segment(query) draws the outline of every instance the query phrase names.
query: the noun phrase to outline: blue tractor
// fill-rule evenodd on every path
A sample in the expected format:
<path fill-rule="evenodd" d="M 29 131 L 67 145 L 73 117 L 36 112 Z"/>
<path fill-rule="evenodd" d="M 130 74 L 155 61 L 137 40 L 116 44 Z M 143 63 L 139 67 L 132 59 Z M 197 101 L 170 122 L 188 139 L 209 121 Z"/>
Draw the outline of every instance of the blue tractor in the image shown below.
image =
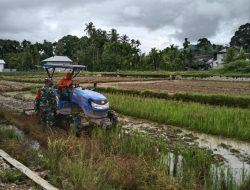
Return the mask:
<path fill-rule="evenodd" d="M 93 90 L 85 89 L 81 88 L 79 84 L 73 80 L 82 70 L 86 70 L 86 67 L 81 65 L 48 64 L 44 64 L 43 66 L 46 71 L 48 76 L 43 87 L 39 89 L 36 95 L 35 105 L 35 109 L 38 116 L 39 120 L 43 125 L 52 127 L 58 124 L 60 125 L 67 126 L 74 125 L 76 132 L 77 136 L 81 134 L 81 131 L 91 123 L 95 124 L 99 126 L 108 127 L 116 125 L 117 121 L 117 116 L 115 112 L 110 109 L 108 100 L 105 96 Z M 54 83 L 52 78 L 56 69 L 62 69 L 70 71 L 66 74 L 66 78 L 64 78 L 57 84 Z"/>

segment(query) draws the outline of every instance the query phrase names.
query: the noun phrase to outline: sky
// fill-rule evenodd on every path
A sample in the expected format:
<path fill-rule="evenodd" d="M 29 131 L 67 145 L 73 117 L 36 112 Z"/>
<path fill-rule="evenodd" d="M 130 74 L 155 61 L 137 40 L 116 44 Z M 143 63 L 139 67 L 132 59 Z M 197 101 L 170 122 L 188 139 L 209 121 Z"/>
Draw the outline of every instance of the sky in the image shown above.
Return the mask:
<path fill-rule="evenodd" d="M 179 45 L 181 48 L 184 38 L 188 38 L 192 43 L 196 43 L 199 38 L 207 37 L 212 43 L 221 44 L 229 44 L 231 38 L 240 25 L 250 22 L 250 0 L 0 0 L 0 39 L 12 39 L 21 41 L 25 39 L 34 42 L 41 42 L 44 40 L 55 41 L 68 34 L 80 36 L 86 35 L 85 28 L 86 23 L 93 22 L 96 27 L 109 31 L 113 28 L 117 29 L 118 33 L 122 35 L 125 34 L 132 38 L 141 41 L 141 52 L 148 52 L 152 48 L 162 49 L 173 44 Z"/>

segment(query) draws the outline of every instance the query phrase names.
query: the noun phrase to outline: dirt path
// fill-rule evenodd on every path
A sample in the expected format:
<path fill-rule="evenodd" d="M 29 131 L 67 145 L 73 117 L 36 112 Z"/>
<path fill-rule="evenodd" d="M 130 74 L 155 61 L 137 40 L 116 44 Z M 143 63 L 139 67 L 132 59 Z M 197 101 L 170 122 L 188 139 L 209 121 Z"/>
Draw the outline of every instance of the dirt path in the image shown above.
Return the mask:
<path fill-rule="evenodd" d="M 250 95 L 250 82 L 245 82 L 233 81 L 235 82 L 229 81 L 219 81 L 197 80 L 159 80 L 157 81 L 145 81 L 123 82 L 118 82 L 102 83 L 98 83 L 98 86 L 103 87 L 116 87 L 124 89 L 145 90 L 150 90 L 159 92 L 174 93 L 192 93 L 215 94 L 238 95 Z"/>

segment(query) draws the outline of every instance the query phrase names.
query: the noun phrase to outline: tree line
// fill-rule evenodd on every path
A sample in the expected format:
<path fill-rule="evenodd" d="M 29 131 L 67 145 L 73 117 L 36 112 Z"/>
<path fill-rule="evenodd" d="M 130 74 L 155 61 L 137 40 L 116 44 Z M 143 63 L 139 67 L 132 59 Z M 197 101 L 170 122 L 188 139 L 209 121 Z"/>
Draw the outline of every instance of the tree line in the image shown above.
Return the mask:
<path fill-rule="evenodd" d="M 125 34 L 121 36 L 115 28 L 108 32 L 104 30 L 96 28 L 92 22 L 85 25 L 86 36 L 79 37 L 71 35 L 67 35 L 55 42 L 51 42 L 44 40 L 43 43 L 32 43 L 24 39 L 21 43 L 15 40 L 8 40 L 0 39 L 0 58 L 4 59 L 8 68 L 15 68 L 19 70 L 27 70 L 36 69 L 40 64 L 41 60 L 45 59 L 54 55 L 65 55 L 72 59 L 74 63 L 86 65 L 89 71 L 106 71 L 129 70 L 183 70 L 187 68 L 196 68 L 200 63 L 194 58 L 199 55 L 211 54 L 220 50 L 224 47 L 220 45 L 213 44 L 206 38 L 202 38 L 198 40 L 196 45 L 191 45 L 187 38 L 184 39 L 183 46 L 179 48 L 173 44 L 162 50 L 157 50 L 156 48 L 152 48 L 150 52 L 146 54 L 141 52 L 139 47 L 141 44 L 139 40 L 131 39 Z M 250 52 L 250 32 L 250 24 L 248 23 L 241 26 L 232 38 L 230 44 L 231 47 L 242 47 L 242 56 L 246 50 L 246 52 Z M 231 54 L 235 54 L 234 48 L 231 48 Z"/>

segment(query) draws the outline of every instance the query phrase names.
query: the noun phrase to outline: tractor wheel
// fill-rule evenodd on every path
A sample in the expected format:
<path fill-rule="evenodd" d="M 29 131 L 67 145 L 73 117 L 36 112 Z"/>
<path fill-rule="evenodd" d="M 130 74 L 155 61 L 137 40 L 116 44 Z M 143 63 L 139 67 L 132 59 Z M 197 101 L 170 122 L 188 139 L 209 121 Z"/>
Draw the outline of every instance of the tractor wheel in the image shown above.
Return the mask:
<path fill-rule="evenodd" d="M 42 112 L 41 111 L 37 111 L 36 114 L 36 115 L 38 119 L 38 124 L 44 125 L 42 124 L 44 124 L 43 121 L 44 121 Z"/>
<path fill-rule="evenodd" d="M 112 124 L 112 125 L 116 125 L 118 121 L 118 118 L 116 113 L 112 110 L 111 109 L 108 113 L 108 117 L 110 120 Z"/>
<path fill-rule="evenodd" d="M 75 114 L 73 117 L 73 121 L 75 130 L 76 132 L 76 136 L 79 137 L 81 136 L 82 128 L 81 122 L 81 118 L 79 114 Z"/>

